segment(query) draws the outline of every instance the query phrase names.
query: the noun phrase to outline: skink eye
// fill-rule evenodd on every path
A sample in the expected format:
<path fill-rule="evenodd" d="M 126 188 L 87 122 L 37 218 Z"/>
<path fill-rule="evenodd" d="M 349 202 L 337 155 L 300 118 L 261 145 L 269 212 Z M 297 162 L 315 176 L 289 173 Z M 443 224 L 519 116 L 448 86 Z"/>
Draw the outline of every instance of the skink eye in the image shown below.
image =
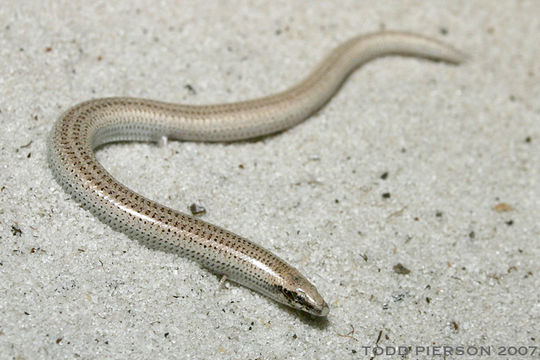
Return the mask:
<path fill-rule="evenodd" d="M 281 289 L 280 289 L 283 294 L 289 301 L 294 302 L 298 296 L 291 291 L 287 289 L 282 287 Z"/>

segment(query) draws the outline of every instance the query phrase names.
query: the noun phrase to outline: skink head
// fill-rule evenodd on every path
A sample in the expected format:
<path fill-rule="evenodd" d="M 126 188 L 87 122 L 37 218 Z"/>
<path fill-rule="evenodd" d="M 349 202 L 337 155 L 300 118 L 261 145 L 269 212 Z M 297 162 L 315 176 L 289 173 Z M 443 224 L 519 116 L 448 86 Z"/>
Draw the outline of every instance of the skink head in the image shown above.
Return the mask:
<path fill-rule="evenodd" d="M 306 312 L 316 316 L 324 317 L 328 315 L 329 311 L 329 307 L 317 290 L 313 284 L 312 284 L 304 277 L 299 273 L 289 275 L 285 280 L 282 286 L 278 286 L 278 290 L 281 295 L 280 303 L 281 302 L 289 306 Z"/>

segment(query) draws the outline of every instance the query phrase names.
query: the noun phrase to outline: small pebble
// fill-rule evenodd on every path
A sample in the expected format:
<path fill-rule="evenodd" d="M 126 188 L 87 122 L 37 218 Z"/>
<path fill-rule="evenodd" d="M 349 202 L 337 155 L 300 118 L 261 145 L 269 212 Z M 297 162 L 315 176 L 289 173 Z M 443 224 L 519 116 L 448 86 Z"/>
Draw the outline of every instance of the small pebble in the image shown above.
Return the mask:
<path fill-rule="evenodd" d="M 198 204 L 194 203 L 192 203 L 189 207 L 189 209 L 193 215 L 202 215 L 206 213 L 206 209 L 202 206 Z"/>
<path fill-rule="evenodd" d="M 398 274 L 405 275 L 410 273 L 411 272 L 408 268 L 404 267 L 401 263 L 399 263 L 393 266 L 394 273 L 395 272 Z"/>
<path fill-rule="evenodd" d="M 505 212 L 513 210 L 513 208 L 512 206 L 508 204 L 503 202 L 504 203 L 500 203 L 494 206 L 493 209 L 494 210 L 497 212 Z"/>

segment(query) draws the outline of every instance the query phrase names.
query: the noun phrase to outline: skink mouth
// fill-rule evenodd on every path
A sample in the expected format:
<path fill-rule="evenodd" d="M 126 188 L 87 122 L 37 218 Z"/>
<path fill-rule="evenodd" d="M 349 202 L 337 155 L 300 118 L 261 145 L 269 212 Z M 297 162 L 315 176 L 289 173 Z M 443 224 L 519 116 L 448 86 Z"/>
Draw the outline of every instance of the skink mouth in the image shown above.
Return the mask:
<path fill-rule="evenodd" d="M 323 302 L 323 304 L 306 311 L 311 314 L 320 317 L 326 317 L 329 313 L 330 309 L 326 302 Z"/>
<path fill-rule="evenodd" d="M 330 310 L 328 305 L 320 295 L 317 292 L 314 297 L 307 294 L 306 295 L 308 306 L 304 310 L 313 315 L 321 317 L 326 317 L 329 313 Z"/>

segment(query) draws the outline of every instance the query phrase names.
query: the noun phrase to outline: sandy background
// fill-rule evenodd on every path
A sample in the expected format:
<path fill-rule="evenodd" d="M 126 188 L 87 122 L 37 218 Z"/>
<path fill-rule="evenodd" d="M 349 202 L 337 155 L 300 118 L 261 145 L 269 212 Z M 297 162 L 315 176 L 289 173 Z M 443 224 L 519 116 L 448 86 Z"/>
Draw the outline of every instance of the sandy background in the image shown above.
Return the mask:
<path fill-rule="evenodd" d="M 265 359 L 367 359 L 363 346 L 477 346 L 540 345 L 540 1 L 363 1 L 306 2 L 302 1 L 216 2 L 127 1 L 71 2 L 3 1 L 0 13 L 0 359 L 124 358 Z M 74 104 L 91 98 L 123 95 L 199 104 L 240 100 L 277 92 L 300 80 L 323 55 L 346 38 L 382 28 L 411 31 L 438 38 L 470 54 L 470 61 L 462 67 L 398 57 L 375 60 L 353 75 L 339 93 L 322 111 L 293 129 L 261 141 L 235 144 L 172 143 L 162 149 L 150 144 L 116 144 L 99 151 L 101 161 L 119 180 L 146 196 L 183 211 L 194 201 L 207 207 L 203 218 L 243 235 L 272 250 L 307 274 L 332 306 L 327 321 L 314 321 L 233 283 L 219 291 L 218 278 L 189 260 L 144 248 L 96 220 L 62 191 L 46 166 L 46 135 L 60 114 Z M 411 271 L 406 275 L 395 272 L 397 263 Z"/>

